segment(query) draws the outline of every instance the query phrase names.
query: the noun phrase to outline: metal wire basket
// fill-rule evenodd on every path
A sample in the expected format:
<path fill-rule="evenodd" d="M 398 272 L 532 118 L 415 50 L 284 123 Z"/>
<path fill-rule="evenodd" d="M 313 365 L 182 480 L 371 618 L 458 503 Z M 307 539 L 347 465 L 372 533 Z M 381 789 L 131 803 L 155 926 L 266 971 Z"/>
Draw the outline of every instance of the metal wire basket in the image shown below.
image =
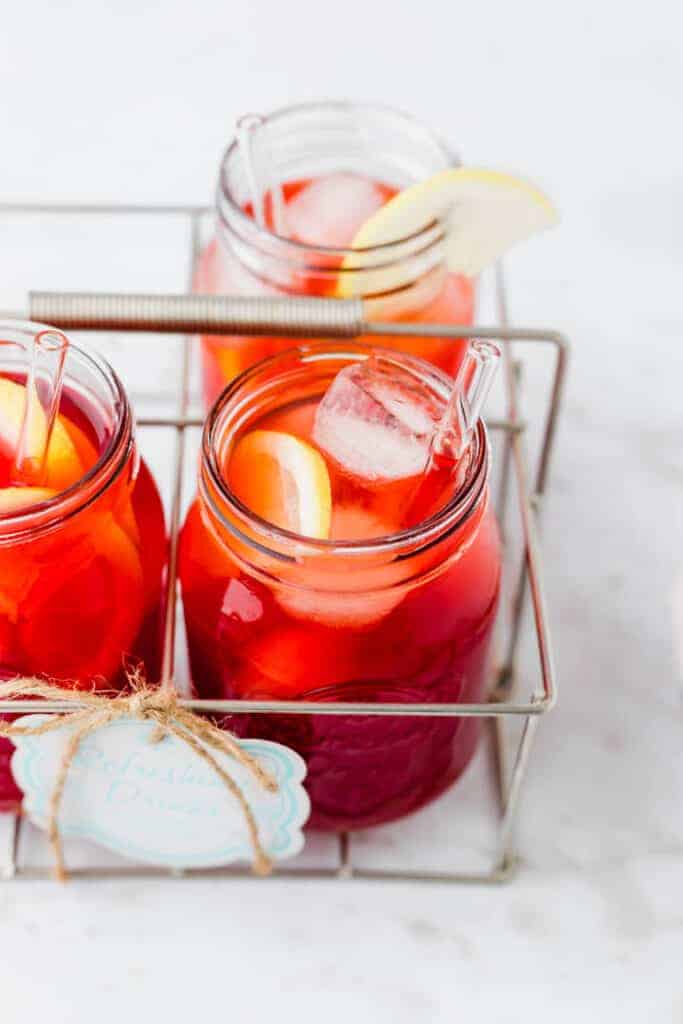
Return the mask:
<path fill-rule="evenodd" d="M 510 878 L 517 864 L 513 836 L 533 740 L 540 717 L 553 707 L 558 693 L 544 593 L 536 523 L 547 482 L 565 375 L 568 349 L 566 340 L 557 330 L 509 327 L 502 270 L 498 269 L 494 285 L 498 324 L 465 328 L 443 325 L 366 323 L 361 302 L 301 299 L 245 299 L 153 295 L 32 293 L 24 316 L 73 330 L 157 332 L 183 334 L 180 389 L 176 413 L 169 416 L 138 416 L 138 426 L 174 435 L 172 494 L 169 519 L 170 549 L 163 637 L 162 681 L 178 680 L 178 622 L 177 547 L 181 518 L 188 433 L 202 425 L 201 416 L 191 416 L 190 389 L 194 332 L 287 335 L 294 337 L 350 337 L 362 333 L 384 338 L 407 335 L 498 339 L 504 346 L 504 415 L 487 420 L 498 451 L 497 513 L 504 540 L 507 599 L 499 617 L 498 658 L 487 701 L 480 704 L 318 703 L 285 701 L 185 700 L 184 705 L 194 710 L 215 713 L 324 714 L 483 718 L 489 725 L 497 826 L 495 840 L 480 870 L 453 870 L 363 866 L 354 862 L 354 836 L 341 833 L 333 863 L 278 866 L 273 878 L 356 878 L 376 881 L 389 880 L 496 883 Z M 209 211 L 197 206 L 150 207 L 90 205 L 0 204 L 0 217 L 57 216 L 179 219 L 189 227 L 191 276 L 201 249 L 202 232 Z M 525 363 L 517 349 L 531 345 L 552 360 L 549 384 L 545 391 L 536 458 L 529 460 L 526 450 L 530 427 L 521 414 L 520 385 Z M 26 863 L 20 855 L 23 818 L 14 817 L 5 876 L 9 878 L 47 877 L 50 869 Z M 76 878 L 168 874 L 167 870 L 135 865 L 94 866 L 89 863 L 69 870 Z M 0 712 L 55 712 L 65 709 L 55 701 L 0 701 Z M 529 633 L 535 640 L 535 668 L 520 672 L 520 642 Z M 230 867 L 187 871 L 188 876 L 242 877 L 248 869 Z M 512 522 L 513 495 L 516 499 L 518 530 Z M 525 609 L 531 607 L 531 628 L 527 634 Z"/>

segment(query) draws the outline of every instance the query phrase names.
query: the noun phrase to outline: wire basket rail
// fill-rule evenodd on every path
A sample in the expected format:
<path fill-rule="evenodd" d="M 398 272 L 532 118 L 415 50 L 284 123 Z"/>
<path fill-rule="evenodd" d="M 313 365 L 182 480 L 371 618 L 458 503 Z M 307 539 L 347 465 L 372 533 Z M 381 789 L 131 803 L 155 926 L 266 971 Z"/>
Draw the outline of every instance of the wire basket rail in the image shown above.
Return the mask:
<path fill-rule="evenodd" d="M 175 433 L 161 681 L 169 684 L 176 676 L 178 582 L 177 553 L 188 430 L 202 426 L 201 418 L 189 415 L 192 336 L 199 332 L 279 335 L 300 338 L 347 338 L 362 334 L 388 339 L 405 335 L 493 339 L 504 343 L 505 416 L 488 422 L 489 429 L 501 439 L 497 514 L 510 556 L 507 526 L 512 490 L 516 492 L 520 529 L 519 548 L 509 560 L 514 577 L 508 611 L 509 625 L 487 702 L 476 704 L 383 703 L 188 699 L 180 703 L 191 710 L 222 714 L 353 715 L 432 717 L 480 717 L 491 726 L 498 820 L 497 837 L 488 868 L 478 871 L 428 871 L 354 866 L 352 834 L 339 835 L 337 863 L 330 867 L 277 867 L 272 878 L 357 878 L 369 880 L 496 883 L 508 879 L 515 869 L 514 830 L 535 731 L 541 716 L 553 707 L 558 694 L 543 584 L 537 526 L 541 501 L 546 488 L 567 363 L 568 345 L 557 330 L 509 327 L 502 272 L 495 277 L 499 324 L 464 328 L 445 325 L 367 322 L 360 300 L 235 298 L 216 296 L 35 292 L 30 295 L 28 308 L 17 315 L 72 330 L 135 331 L 183 334 L 180 389 L 176 412 L 171 416 L 138 416 L 139 425 Z M 523 341 L 553 355 L 554 365 L 543 418 L 539 454 L 532 469 L 525 452 L 527 427 L 522 417 L 519 384 L 522 367 L 514 347 Z M 189 224 L 192 275 L 200 253 L 202 223 L 209 211 L 195 206 L 168 207 L 28 204 L 0 205 L 0 217 L 24 213 L 51 215 L 138 215 L 181 218 Z M 519 697 L 524 682 L 517 677 L 518 653 L 526 605 L 531 604 L 539 678 Z M 6 876 L 14 878 L 47 877 L 49 871 L 23 864 L 19 855 L 22 817 L 15 816 Z M 134 865 L 111 867 L 86 866 L 69 870 L 75 877 L 163 876 L 168 870 Z M 57 701 L 0 700 L 0 712 L 45 713 L 68 710 Z M 211 878 L 246 876 L 247 869 L 229 867 L 187 871 L 188 875 Z M 522 724 L 515 744 L 509 741 L 505 726 L 512 720 Z"/>

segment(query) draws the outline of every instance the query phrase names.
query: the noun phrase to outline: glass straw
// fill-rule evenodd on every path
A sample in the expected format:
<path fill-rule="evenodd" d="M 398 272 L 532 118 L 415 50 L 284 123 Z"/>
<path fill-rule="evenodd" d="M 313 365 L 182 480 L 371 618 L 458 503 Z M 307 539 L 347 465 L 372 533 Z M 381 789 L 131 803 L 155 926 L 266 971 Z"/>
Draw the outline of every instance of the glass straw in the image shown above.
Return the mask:
<path fill-rule="evenodd" d="M 265 227 L 264 202 L 264 195 L 259 183 L 256 167 L 253 146 L 253 132 L 263 124 L 263 119 L 260 115 L 252 114 L 246 114 L 239 118 L 236 125 L 237 140 L 244 165 L 248 188 L 250 193 L 254 218 L 259 227 Z"/>
<path fill-rule="evenodd" d="M 255 220 L 259 227 L 265 227 L 265 192 L 256 169 L 256 162 L 253 143 L 254 132 L 265 123 L 262 116 L 255 114 L 246 114 L 239 118 L 236 124 L 237 141 L 244 165 Z M 270 183 L 271 206 L 274 232 L 279 236 L 286 237 L 286 219 L 283 189 L 280 181 Z"/>
<path fill-rule="evenodd" d="M 467 352 L 458 372 L 451 397 L 432 441 L 430 453 L 460 459 L 470 444 L 496 373 L 501 355 L 499 347 L 490 341 L 473 340 L 468 347 Z"/>
<path fill-rule="evenodd" d="M 408 503 L 403 521 L 404 527 L 416 525 L 432 515 L 447 491 L 459 486 L 458 477 L 466 472 L 467 460 L 463 458 L 472 442 L 476 428 L 497 369 L 501 354 L 500 349 L 490 342 L 476 340 L 471 342 L 455 380 L 452 393 L 440 422 L 432 438 L 424 470 Z"/>
<path fill-rule="evenodd" d="M 48 450 L 61 399 L 66 355 L 68 347 L 68 339 L 61 332 L 52 329 L 42 331 L 35 336 L 31 350 L 31 360 L 25 388 L 25 401 L 23 418 L 12 470 L 12 479 L 20 483 L 38 485 L 43 481 Z"/>
<path fill-rule="evenodd" d="M 283 190 L 281 182 L 277 181 L 272 183 L 270 188 L 272 204 L 273 226 L 275 234 L 283 238 L 287 238 L 286 215 Z"/>

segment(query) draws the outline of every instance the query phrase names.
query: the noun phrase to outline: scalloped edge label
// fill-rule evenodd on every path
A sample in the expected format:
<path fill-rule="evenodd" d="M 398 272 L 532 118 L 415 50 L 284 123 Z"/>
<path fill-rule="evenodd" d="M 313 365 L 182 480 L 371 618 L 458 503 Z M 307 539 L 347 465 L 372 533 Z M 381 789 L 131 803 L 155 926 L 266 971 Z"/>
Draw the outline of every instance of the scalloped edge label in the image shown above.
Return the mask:
<path fill-rule="evenodd" d="M 251 862 L 252 850 L 242 807 L 212 770 L 197 754 L 173 735 L 155 743 L 149 741 L 155 728 L 154 723 L 122 717 L 84 738 L 67 778 L 58 822 L 62 836 L 86 839 L 132 860 L 175 869 L 216 867 L 240 861 Z M 302 784 L 307 770 L 303 759 L 292 750 L 272 741 L 244 739 L 237 741 L 277 779 L 278 791 L 272 794 L 263 789 L 246 768 L 226 754 L 211 749 L 211 753 L 243 790 L 256 818 L 263 847 L 273 861 L 294 857 L 305 845 L 302 828 L 310 813 L 310 801 Z M 72 727 L 67 726 L 41 736 L 16 738 L 11 764 L 13 775 L 24 793 L 24 811 L 39 828 L 46 829 L 50 795 Z M 27 715 L 16 723 L 34 726 L 50 719 L 49 715 Z"/>

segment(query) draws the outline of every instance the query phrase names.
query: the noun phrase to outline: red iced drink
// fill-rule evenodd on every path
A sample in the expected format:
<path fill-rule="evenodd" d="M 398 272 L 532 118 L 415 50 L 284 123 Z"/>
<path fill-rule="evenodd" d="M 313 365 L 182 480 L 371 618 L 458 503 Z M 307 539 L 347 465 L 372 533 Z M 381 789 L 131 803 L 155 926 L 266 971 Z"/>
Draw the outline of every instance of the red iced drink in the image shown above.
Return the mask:
<path fill-rule="evenodd" d="M 481 422 L 457 472 L 445 476 L 436 466 L 435 486 L 425 492 L 422 481 L 431 438 L 448 400 L 453 381 L 424 361 L 363 346 L 340 350 L 327 345 L 286 353 L 247 372 L 226 391 L 210 414 L 204 435 L 199 495 L 188 515 L 181 539 L 180 570 L 194 686 L 200 697 L 388 702 L 475 702 L 484 698 L 490 638 L 496 610 L 500 571 L 499 536 L 488 496 L 489 447 Z M 294 748 L 307 760 L 313 827 L 332 829 L 360 828 L 398 818 L 429 801 L 457 778 L 474 753 L 478 729 L 475 718 L 272 715 L 231 716 L 229 727 L 244 734 L 276 739 Z"/>
<path fill-rule="evenodd" d="M 67 353 L 63 392 L 40 477 L 30 447 L 40 445 L 42 409 L 38 405 L 23 471 L 18 472 L 15 458 L 27 395 L 26 357 L 36 326 L 23 324 L 21 330 L 5 326 L 0 334 L 0 678 L 37 674 L 77 688 L 118 688 L 125 684 L 124 662 L 143 662 L 149 679 L 156 680 L 159 669 L 159 604 L 166 545 L 163 511 L 155 483 L 137 451 L 131 410 L 120 383 L 106 363 L 70 346 Z M 7 768 L 12 744 L 0 739 L 0 809 L 11 809 L 21 799 Z"/>
<path fill-rule="evenodd" d="M 401 114 L 384 108 L 330 102 L 293 108 L 268 117 L 253 134 L 253 162 L 262 201 L 255 210 L 239 144 L 230 145 L 221 167 L 218 191 L 216 237 L 203 252 L 195 282 L 197 292 L 239 295 L 357 296 L 365 299 L 366 314 L 373 319 L 426 323 L 469 324 L 473 321 L 474 287 L 467 277 L 446 272 L 442 233 L 432 224 L 412 237 L 358 251 L 351 248 L 360 227 L 400 190 L 453 164 L 453 157 L 425 128 Z M 205 396 L 209 404 L 234 376 L 260 359 L 278 353 L 291 344 L 291 340 L 271 337 L 203 337 L 202 343 Z M 442 338 L 414 337 L 387 341 L 392 347 L 424 357 L 451 374 L 456 372 L 466 344 Z"/>

